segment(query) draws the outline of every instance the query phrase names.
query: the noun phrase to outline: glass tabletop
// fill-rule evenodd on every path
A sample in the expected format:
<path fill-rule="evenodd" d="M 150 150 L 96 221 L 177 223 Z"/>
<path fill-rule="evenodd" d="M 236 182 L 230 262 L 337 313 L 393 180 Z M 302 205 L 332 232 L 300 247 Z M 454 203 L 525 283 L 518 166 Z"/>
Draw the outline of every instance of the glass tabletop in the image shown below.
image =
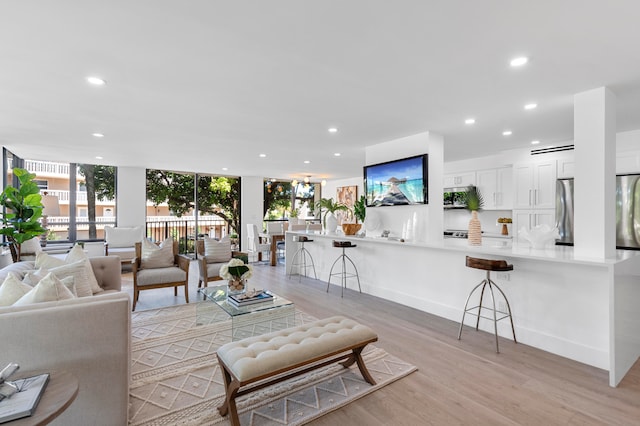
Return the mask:
<path fill-rule="evenodd" d="M 227 285 L 222 286 L 218 286 L 206 287 L 200 290 L 206 300 L 214 302 L 230 316 L 235 317 L 256 312 L 278 308 L 286 306 L 293 306 L 293 302 L 279 296 L 273 292 L 267 291 L 266 292 L 272 295 L 274 299 L 267 301 L 240 307 L 235 306 L 227 301 Z"/>

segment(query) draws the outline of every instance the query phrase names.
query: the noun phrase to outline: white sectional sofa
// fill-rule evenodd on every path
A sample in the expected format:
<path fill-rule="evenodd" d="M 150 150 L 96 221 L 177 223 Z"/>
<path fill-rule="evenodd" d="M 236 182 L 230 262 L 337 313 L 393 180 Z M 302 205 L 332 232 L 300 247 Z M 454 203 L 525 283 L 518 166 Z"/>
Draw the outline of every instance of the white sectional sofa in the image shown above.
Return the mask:
<path fill-rule="evenodd" d="M 121 266 L 118 257 L 102 257 L 89 258 L 98 283 L 105 291 L 92 296 L 55 302 L 36 303 L 32 305 L 0 307 L 0 368 L 10 362 L 18 362 L 21 371 L 42 370 L 46 371 L 65 370 L 75 375 L 79 382 L 79 391 L 76 400 L 51 424 L 63 426 L 101 426 L 126 425 L 128 421 L 128 397 L 130 373 L 130 320 L 131 304 L 128 294 L 121 291 Z M 6 267 L 16 269 L 25 269 L 26 261 Z"/>

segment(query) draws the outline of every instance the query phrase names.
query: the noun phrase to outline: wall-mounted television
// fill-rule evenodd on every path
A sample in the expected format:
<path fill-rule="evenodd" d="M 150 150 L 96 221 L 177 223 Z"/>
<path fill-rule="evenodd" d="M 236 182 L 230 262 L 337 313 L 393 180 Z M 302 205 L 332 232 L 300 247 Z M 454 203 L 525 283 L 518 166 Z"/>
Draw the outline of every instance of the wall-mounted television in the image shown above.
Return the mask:
<path fill-rule="evenodd" d="M 363 167 L 366 202 L 367 207 L 428 204 L 428 155 L 424 154 L 407 158 L 367 166 Z"/>

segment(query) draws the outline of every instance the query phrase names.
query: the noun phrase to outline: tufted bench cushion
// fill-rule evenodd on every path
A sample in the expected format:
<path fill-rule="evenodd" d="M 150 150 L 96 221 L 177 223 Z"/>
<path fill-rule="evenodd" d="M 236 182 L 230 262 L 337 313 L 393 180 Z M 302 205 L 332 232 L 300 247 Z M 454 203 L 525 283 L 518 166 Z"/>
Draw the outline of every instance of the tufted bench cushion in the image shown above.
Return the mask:
<path fill-rule="evenodd" d="M 368 372 L 360 355 L 362 350 L 369 343 L 377 341 L 377 335 L 368 327 L 342 316 L 335 316 L 303 325 L 249 338 L 223 345 L 217 352 L 218 359 L 223 371 L 227 393 L 225 403 L 218 408 L 223 417 L 230 409 L 231 413 L 230 419 L 233 426 L 239 424 L 234 398 L 260 388 L 344 359 L 343 366 L 348 367 L 356 362 L 367 383 L 376 384 Z M 256 382 L 262 382 L 248 389 L 240 391 L 241 387 Z M 283 376 L 286 371 L 291 373 Z"/>

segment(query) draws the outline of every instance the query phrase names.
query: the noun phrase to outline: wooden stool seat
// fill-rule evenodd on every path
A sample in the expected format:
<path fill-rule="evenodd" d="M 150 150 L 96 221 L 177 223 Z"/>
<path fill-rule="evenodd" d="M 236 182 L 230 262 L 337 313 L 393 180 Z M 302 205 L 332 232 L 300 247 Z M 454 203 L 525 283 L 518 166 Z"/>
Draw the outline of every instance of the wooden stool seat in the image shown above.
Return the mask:
<path fill-rule="evenodd" d="M 494 324 L 494 330 L 496 345 L 496 352 L 499 352 L 497 322 L 503 319 L 509 318 L 513 335 L 514 342 L 517 343 L 513 321 L 509 302 L 506 296 L 500 287 L 491 279 L 490 274 L 493 271 L 509 271 L 513 270 L 513 265 L 508 264 L 505 260 L 495 260 L 476 258 L 466 256 L 466 266 L 471 268 L 485 270 L 486 271 L 486 278 L 473 288 L 468 297 L 465 304 L 462 318 L 459 329 L 458 340 L 460 340 L 464 323 L 465 315 L 467 314 L 476 316 L 476 331 L 479 327 L 479 321 L 481 317 L 487 319 L 492 320 Z M 507 311 L 503 311 L 496 308 L 496 304 L 494 288 L 498 290 L 505 302 Z M 469 308 L 468 305 L 471 298 L 477 290 L 480 290 L 480 299 L 478 305 Z M 483 305 L 484 292 L 488 286 L 492 304 L 488 307 Z M 489 312 L 490 317 L 483 315 L 483 309 Z"/>

